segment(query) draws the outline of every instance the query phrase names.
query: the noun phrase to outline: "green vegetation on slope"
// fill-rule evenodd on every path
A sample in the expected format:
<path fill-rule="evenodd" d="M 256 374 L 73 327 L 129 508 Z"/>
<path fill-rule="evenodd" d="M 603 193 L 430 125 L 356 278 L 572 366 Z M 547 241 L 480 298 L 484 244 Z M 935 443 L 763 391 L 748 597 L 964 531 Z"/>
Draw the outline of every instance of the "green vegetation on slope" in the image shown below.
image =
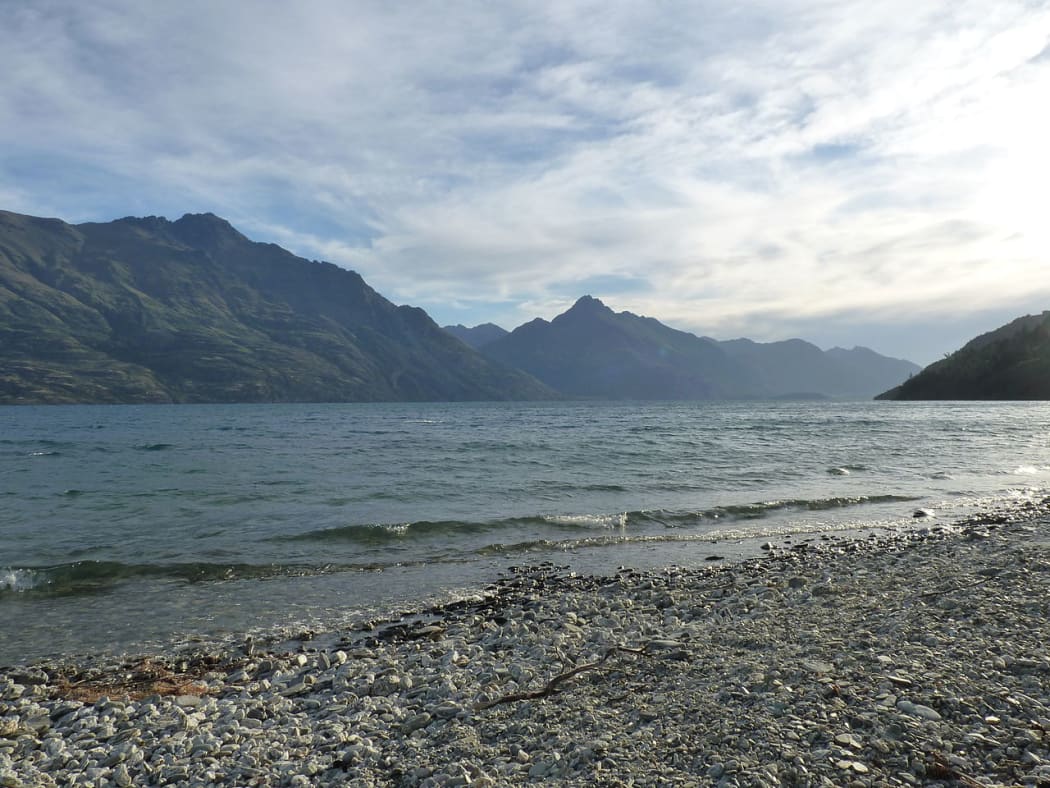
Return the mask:
<path fill-rule="evenodd" d="M 951 355 L 929 366 L 899 386 L 880 395 L 878 399 L 905 400 L 1050 400 L 1050 310 L 1039 315 L 1021 317 L 992 332 L 979 336 Z"/>

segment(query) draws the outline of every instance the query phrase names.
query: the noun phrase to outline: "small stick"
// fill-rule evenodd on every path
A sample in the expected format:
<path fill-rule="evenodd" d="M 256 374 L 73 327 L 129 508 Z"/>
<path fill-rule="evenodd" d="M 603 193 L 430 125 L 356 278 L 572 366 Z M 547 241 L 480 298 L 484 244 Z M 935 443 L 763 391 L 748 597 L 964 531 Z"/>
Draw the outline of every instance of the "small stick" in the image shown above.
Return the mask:
<path fill-rule="evenodd" d="M 973 588 L 987 583 L 994 578 L 986 577 L 972 583 L 941 590 L 929 591 L 919 595 L 923 598 L 928 598 L 951 593 L 957 591 Z"/>
<path fill-rule="evenodd" d="M 940 752 L 934 752 L 930 754 L 932 761 L 931 768 L 928 773 L 932 776 L 938 779 L 953 779 L 966 788 L 987 788 L 986 784 L 952 766 Z"/>
<path fill-rule="evenodd" d="M 559 686 L 570 679 L 588 671 L 600 668 L 610 657 L 619 652 L 641 655 L 649 653 L 643 648 L 633 648 L 621 646 L 616 646 L 609 649 L 596 661 L 583 664 L 555 676 L 541 689 L 505 695 L 494 700 L 482 702 L 475 704 L 474 709 L 479 711 L 503 704 L 525 700 L 530 700 L 548 697 L 556 692 Z"/>

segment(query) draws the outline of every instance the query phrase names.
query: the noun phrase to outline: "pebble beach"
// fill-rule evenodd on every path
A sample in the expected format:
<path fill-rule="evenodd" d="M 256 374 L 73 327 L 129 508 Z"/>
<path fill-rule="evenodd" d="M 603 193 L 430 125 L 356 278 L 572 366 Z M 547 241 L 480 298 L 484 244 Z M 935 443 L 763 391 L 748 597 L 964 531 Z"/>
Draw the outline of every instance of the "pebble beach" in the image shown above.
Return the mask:
<path fill-rule="evenodd" d="M 543 782 L 569 785 L 872 786 L 876 785 L 1050 786 L 1050 503 L 1043 501 L 1010 513 L 983 515 L 955 524 L 924 523 L 906 531 L 768 545 L 762 558 L 697 570 L 623 571 L 609 577 L 581 577 L 549 565 L 514 570 L 477 597 L 343 633 L 301 633 L 299 639 L 197 645 L 179 653 L 58 660 L 0 669 L 0 786 L 116 785 L 315 786 L 353 785 L 490 786 Z"/>

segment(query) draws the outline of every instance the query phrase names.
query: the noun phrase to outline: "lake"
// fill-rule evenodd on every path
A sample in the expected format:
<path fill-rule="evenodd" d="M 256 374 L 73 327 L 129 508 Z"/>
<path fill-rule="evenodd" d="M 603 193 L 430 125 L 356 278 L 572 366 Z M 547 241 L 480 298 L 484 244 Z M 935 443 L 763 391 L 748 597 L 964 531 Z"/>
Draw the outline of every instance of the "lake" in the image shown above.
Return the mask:
<path fill-rule="evenodd" d="M 224 638 L 285 628 L 333 629 L 478 592 L 513 566 L 548 561 L 582 573 L 611 573 L 622 567 L 692 566 L 760 554 L 761 543 L 788 544 L 824 537 L 946 524 L 981 509 L 1016 506 L 1046 495 L 1050 478 L 1050 404 L 1037 403 L 743 402 L 657 403 L 574 403 L 358 404 L 0 407 L 0 665 L 48 656 L 163 648 L 195 637 Z M 912 517 L 922 507 L 935 513 L 933 520 Z"/>

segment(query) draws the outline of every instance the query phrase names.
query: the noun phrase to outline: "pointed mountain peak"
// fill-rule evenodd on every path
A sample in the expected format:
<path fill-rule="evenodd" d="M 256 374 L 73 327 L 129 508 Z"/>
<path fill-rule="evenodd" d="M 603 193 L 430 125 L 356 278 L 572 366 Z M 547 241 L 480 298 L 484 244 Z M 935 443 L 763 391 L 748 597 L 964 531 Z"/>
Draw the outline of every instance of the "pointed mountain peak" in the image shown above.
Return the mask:
<path fill-rule="evenodd" d="M 181 240 L 196 248 L 209 248 L 247 239 L 240 233 L 226 220 L 211 213 L 187 214 L 172 224 L 173 231 Z"/>
<path fill-rule="evenodd" d="M 584 295 L 578 299 L 575 303 L 565 314 L 573 313 L 576 314 L 589 314 L 610 313 L 613 311 L 600 300 L 589 295 Z"/>

